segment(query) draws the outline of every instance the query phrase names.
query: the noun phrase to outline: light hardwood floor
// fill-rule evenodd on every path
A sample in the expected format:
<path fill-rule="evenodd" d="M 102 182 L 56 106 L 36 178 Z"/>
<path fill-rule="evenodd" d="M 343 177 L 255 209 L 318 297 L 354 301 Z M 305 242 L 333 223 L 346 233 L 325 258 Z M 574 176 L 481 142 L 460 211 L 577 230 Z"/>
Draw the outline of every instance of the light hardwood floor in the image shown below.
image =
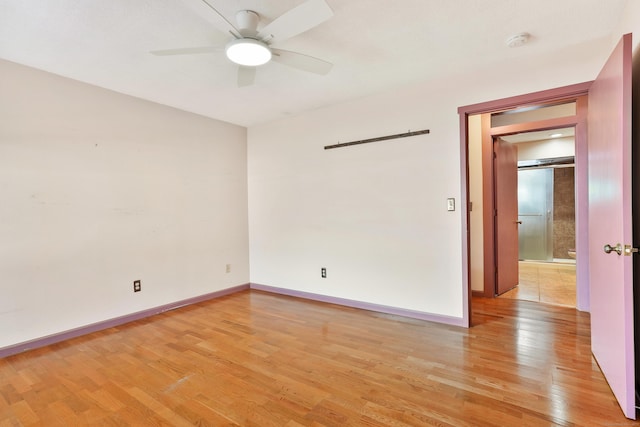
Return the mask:
<path fill-rule="evenodd" d="M 624 426 L 634 424 L 625 419 L 590 352 L 589 315 L 570 308 L 509 299 L 474 299 L 474 327 L 467 329 L 254 291 L 245 291 L 0 360 L 0 426 L 84 426 L 140 426 L 155 425 L 178 426 L 551 426 Z"/>
<path fill-rule="evenodd" d="M 519 283 L 517 287 L 501 295 L 501 298 L 509 298 L 540 302 L 571 307 L 576 307 L 576 264 L 552 263 L 521 261 L 519 264 Z"/>

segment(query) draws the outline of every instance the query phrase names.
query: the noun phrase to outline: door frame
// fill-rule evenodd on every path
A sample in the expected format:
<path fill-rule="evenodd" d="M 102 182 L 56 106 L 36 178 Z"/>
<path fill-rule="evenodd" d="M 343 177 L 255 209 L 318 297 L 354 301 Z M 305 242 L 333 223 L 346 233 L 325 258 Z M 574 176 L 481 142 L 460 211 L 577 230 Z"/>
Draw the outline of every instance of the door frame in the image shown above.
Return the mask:
<path fill-rule="evenodd" d="M 463 315 L 466 326 L 472 325 L 471 284 L 470 273 L 469 162 L 469 116 L 482 114 L 482 158 L 483 180 L 482 186 L 484 205 L 483 215 L 484 243 L 484 289 L 481 296 L 494 297 L 495 287 L 495 233 L 492 215 L 494 192 L 493 187 L 494 177 L 492 164 L 493 150 L 491 142 L 494 136 L 508 135 L 515 133 L 564 127 L 575 127 L 576 201 L 576 257 L 577 309 L 588 310 L 589 306 L 588 261 L 588 233 L 587 190 L 587 97 L 592 81 L 496 100 L 459 107 L 461 164 L 461 205 L 468 207 L 462 216 L 463 242 L 462 246 L 463 276 Z M 576 116 L 490 128 L 490 114 L 523 107 L 555 104 L 576 100 Z"/>

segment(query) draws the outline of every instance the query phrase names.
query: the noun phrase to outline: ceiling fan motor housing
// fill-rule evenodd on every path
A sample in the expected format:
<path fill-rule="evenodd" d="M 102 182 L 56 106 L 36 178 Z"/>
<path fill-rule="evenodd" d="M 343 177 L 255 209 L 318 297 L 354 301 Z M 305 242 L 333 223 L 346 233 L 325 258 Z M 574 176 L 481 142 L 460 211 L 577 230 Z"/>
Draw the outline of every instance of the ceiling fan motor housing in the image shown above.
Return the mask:
<path fill-rule="evenodd" d="M 259 23 L 260 17 L 256 12 L 249 10 L 241 10 L 236 13 L 236 21 L 240 32 L 242 36 L 247 37 L 257 37 L 257 28 Z"/>

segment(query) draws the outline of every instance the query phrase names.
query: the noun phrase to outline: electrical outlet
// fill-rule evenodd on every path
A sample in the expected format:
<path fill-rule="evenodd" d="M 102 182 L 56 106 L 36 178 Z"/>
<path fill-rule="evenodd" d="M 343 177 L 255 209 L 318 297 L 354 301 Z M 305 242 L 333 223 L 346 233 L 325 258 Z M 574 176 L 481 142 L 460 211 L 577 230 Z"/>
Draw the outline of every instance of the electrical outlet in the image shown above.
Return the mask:
<path fill-rule="evenodd" d="M 140 292 L 141 290 L 141 280 L 135 280 L 133 283 L 133 288 L 134 292 Z"/>
<path fill-rule="evenodd" d="M 321 276 L 322 278 L 326 278 L 327 277 L 327 273 L 326 268 L 321 268 Z"/>
<path fill-rule="evenodd" d="M 231 264 L 226 264 L 226 273 L 230 273 L 231 271 Z"/>

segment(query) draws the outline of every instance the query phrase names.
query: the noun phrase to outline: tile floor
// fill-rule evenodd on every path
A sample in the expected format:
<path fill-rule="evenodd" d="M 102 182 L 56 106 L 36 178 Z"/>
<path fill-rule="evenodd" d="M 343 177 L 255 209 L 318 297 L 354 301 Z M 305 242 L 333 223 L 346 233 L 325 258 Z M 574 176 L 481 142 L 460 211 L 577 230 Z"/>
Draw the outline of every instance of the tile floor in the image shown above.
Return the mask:
<path fill-rule="evenodd" d="M 501 298 L 508 298 L 541 302 L 558 305 L 575 307 L 576 303 L 576 281 L 575 264 L 555 263 L 521 261 L 519 264 L 519 285 L 515 288 L 501 295 Z"/>

